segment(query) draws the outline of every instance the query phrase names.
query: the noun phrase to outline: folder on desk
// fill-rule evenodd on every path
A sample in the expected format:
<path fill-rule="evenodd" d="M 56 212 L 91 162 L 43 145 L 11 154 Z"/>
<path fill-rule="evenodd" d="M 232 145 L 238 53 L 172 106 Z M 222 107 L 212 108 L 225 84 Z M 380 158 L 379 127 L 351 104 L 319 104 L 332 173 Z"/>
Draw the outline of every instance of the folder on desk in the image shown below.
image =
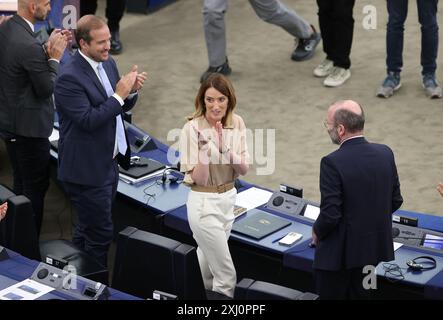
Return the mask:
<path fill-rule="evenodd" d="M 165 168 L 165 165 L 155 160 L 142 157 L 141 156 L 139 161 L 138 161 L 136 166 L 133 166 L 126 170 L 120 167 L 119 168 L 119 172 L 129 177 L 134 179 L 138 179 L 144 176 L 146 176 L 154 172 Z"/>
<path fill-rule="evenodd" d="M 287 226 L 291 224 L 291 221 L 266 212 L 258 209 L 253 209 L 248 211 L 248 216 L 235 222 L 233 225 L 232 231 L 236 233 L 250 237 L 256 240 L 259 240 Z"/>

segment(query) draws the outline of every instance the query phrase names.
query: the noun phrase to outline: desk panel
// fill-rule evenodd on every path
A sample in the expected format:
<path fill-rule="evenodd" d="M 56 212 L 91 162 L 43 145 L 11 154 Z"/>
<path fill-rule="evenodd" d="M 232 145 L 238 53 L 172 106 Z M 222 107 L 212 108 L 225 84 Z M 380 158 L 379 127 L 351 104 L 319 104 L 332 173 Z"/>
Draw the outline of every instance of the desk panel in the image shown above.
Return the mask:
<path fill-rule="evenodd" d="M 31 277 L 36 267 L 38 266 L 39 262 L 31 260 L 12 251 L 8 249 L 6 249 L 10 258 L 6 260 L 0 262 L 0 274 L 10 280 L 6 281 L 4 287 L 7 287 L 6 282 L 12 283 L 11 281 L 19 282 Z M 114 289 L 108 287 L 110 294 L 109 300 L 142 300 L 139 298 Z M 50 299 L 73 299 L 59 292 L 54 292 L 49 295 L 44 296 L 40 297 L 45 300 Z"/>

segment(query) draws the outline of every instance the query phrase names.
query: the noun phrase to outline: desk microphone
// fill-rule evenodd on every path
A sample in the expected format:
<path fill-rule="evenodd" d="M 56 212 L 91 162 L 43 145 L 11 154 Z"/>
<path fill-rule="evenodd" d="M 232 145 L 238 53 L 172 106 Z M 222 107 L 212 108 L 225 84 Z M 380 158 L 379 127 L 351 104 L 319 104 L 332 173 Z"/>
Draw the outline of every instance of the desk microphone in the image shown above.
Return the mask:
<path fill-rule="evenodd" d="M 393 227 L 392 230 L 392 237 L 394 238 L 398 237 L 400 233 L 400 229 L 396 227 Z"/>
<path fill-rule="evenodd" d="M 399 228 L 393 227 L 392 230 L 392 236 L 393 238 L 409 240 L 419 239 L 423 239 L 423 237 L 415 237 L 403 236 L 399 236 L 400 234 L 401 233 Z M 433 242 L 438 243 L 443 241 L 443 239 L 434 239 L 430 238 L 432 239 L 427 239 L 428 242 L 433 243 Z"/>

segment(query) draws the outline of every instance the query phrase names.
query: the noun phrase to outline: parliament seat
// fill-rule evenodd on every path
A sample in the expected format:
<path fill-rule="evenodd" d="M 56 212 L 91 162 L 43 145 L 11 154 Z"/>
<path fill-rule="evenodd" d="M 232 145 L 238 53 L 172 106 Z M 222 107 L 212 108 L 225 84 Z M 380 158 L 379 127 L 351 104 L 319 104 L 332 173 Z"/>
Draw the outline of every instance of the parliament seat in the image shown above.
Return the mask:
<path fill-rule="evenodd" d="M 318 300 L 318 295 L 308 292 L 303 292 L 293 289 L 271 283 L 262 281 L 258 281 L 248 278 L 244 278 L 237 284 L 234 295 L 235 300 Z"/>
<path fill-rule="evenodd" d="M 228 297 L 218 293 L 205 290 L 196 253 L 195 247 L 155 234 L 132 227 L 127 227 L 119 233 L 116 252 L 112 283 L 112 287 L 119 290 L 144 298 L 152 298 L 155 290 L 165 292 L 174 295 L 183 300 L 228 299 Z"/>
<path fill-rule="evenodd" d="M 0 223 L 0 244 L 28 258 L 45 262 L 47 256 L 49 255 L 58 259 L 63 259 L 76 268 L 77 274 L 95 281 L 108 284 L 108 270 L 104 267 L 92 257 L 85 252 L 76 247 L 72 242 L 61 239 L 43 241 L 39 242 L 36 228 L 33 216 L 33 211 L 31 203 L 29 199 L 22 195 L 16 195 L 5 186 L 0 185 L 0 202 L 8 201 L 8 211 L 6 217 Z"/>

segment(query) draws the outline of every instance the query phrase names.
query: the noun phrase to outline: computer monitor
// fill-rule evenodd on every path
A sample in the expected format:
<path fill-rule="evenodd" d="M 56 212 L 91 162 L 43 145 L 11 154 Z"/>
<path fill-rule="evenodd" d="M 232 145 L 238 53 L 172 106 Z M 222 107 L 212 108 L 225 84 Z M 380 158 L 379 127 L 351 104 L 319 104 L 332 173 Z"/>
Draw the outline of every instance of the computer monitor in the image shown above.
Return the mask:
<path fill-rule="evenodd" d="M 443 251 L 443 237 L 431 234 L 425 234 L 422 241 L 422 247 L 434 249 Z"/>

